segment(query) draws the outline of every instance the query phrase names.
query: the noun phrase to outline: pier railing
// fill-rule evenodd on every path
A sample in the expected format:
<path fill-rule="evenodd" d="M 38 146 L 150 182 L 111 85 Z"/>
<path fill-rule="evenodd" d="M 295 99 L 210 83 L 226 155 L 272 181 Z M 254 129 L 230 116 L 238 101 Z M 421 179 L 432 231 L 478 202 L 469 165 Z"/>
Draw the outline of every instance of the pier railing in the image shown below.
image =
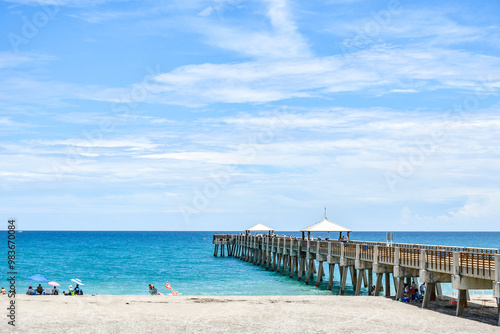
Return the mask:
<path fill-rule="evenodd" d="M 400 264 L 400 265 L 411 268 L 419 269 L 420 267 L 420 258 L 421 254 L 419 249 L 405 248 L 400 248 L 399 258 Z"/>
<path fill-rule="evenodd" d="M 488 279 L 493 279 L 495 274 L 494 261 L 494 254 L 485 254 L 469 252 L 461 252 L 459 256 L 460 262 L 460 274 L 467 276 L 473 276 L 477 278 Z"/>
<path fill-rule="evenodd" d="M 344 246 L 344 255 L 346 258 L 355 259 L 356 259 L 356 244 L 346 243 Z"/>
<path fill-rule="evenodd" d="M 395 263 L 395 248 L 393 247 L 382 246 L 378 246 L 378 254 L 377 259 L 379 263 L 387 264 L 391 265 Z"/>
<path fill-rule="evenodd" d="M 425 268 L 431 271 L 435 271 L 452 274 L 453 272 L 453 251 L 435 250 L 425 250 L 426 260 Z"/>
<path fill-rule="evenodd" d="M 367 244 L 364 244 L 360 245 L 360 260 L 366 261 L 373 262 L 374 254 L 374 245 Z"/>
<path fill-rule="evenodd" d="M 369 262 L 377 262 L 384 265 L 399 266 L 416 269 L 421 269 L 449 274 L 455 274 L 488 280 L 495 280 L 495 257 L 500 253 L 499 249 L 415 244 L 360 241 L 352 241 L 346 242 L 335 240 L 306 240 L 295 237 L 280 237 L 263 235 L 259 236 L 244 235 L 214 234 L 213 239 L 213 244 L 224 245 L 237 244 L 242 247 L 247 247 L 258 250 L 276 252 L 286 250 L 285 255 L 289 250 L 314 253 L 336 257 L 342 257 Z M 454 261 L 458 262 L 454 268 Z M 454 259 L 454 253 L 458 256 Z"/>

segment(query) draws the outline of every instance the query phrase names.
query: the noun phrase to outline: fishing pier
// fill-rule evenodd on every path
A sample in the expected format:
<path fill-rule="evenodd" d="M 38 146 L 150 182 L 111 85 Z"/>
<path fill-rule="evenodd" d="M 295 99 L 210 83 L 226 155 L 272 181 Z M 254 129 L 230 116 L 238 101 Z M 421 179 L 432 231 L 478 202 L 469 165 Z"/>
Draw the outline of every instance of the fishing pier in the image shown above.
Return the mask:
<path fill-rule="evenodd" d="M 382 287 L 386 296 L 391 296 L 391 279 L 395 290 L 396 301 L 402 298 L 405 283 L 410 285 L 411 281 L 425 283 L 426 289 L 422 303 L 422 308 L 427 308 L 436 295 L 441 295 L 441 283 L 451 283 L 453 289 L 458 290 L 456 315 L 461 317 L 467 304 L 468 290 L 492 290 L 497 303 L 498 313 L 498 323 L 500 327 L 500 249 L 457 247 L 414 244 L 343 240 L 313 240 L 303 235 L 306 230 L 302 230 L 302 238 L 277 236 L 269 229 L 269 233 L 258 235 L 250 235 L 250 229 L 245 233 L 234 235 L 213 235 L 213 242 L 215 246 L 214 256 L 224 255 L 226 250 L 228 255 L 292 278 L 319 286 L 326 275 L 324 264 L 328 271 L 328 290 L 332 290 L 334 273 L 337 266 L 340 277 L 340 295 L 344 295 L 349 271 L 351 283 L 356 295 L 360 295 L 362 287 L 372 287 L 373 281 L 375 286 L 374 295 L 378 296 Z"/>

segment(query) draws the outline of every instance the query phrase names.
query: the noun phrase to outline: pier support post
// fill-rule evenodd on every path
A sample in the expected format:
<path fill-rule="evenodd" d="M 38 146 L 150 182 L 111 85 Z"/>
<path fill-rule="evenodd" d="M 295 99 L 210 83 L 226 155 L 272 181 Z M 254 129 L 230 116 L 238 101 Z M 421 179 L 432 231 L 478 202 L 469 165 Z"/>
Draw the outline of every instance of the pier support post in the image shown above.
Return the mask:
<path fill-rule="evenodd" d="M 463 290 L 462 289 L 458 290 L 458 297 L 456 315 L 458 316 L 462 316 L 464 311 L 464 308 L 467 307 L 467 300 L 466 293 L 467 295 L 467 290 Z"/>
<path fill-rule="evenodd" d="M 385 274 L 385 296 L 389 297 L 391 292 L 390 289 L 390 274 L 391 273 L 387 272 Z"/>
<path fill-rule="evenodd" d="M 436 283 L 436 295 L 438 296 L 442 296 L 442 288 L 441 283 Z"/>
<path fill-rule="evenodd" d="M 312 268 L 312 262 L 311 264 L 312 259 L 309 259 L 306 277 L 305 282 L 306 286 L 307 285 L 309 284 L 310 276 L 311 278 Z"/>
<path fill-rule="evenodd" d="M 214 257 L 217 257 L 218 251 L 218 244 L 215 245 L 214 253 Z"/>
<path fill-rule="evenodd" d="M 277 259 L 277 253 L 275 250 L 273 253 L 273 257 L 271 271 L 275 271 Z"/>
<path fill-rule="evenodd" d="M 355 267 L 356 266 L 349 266 L 349 269 L 351 277 L 351 282 L 353 287 L 356 287 L 357 285 L 357 273 Z"/>
<path fill-rule="evenodd" d="M 368 269 L 368 285 L 370 290 L 372 289 L 373 283 L 373 269 Z"/>
<path fill-rule="evenodd" d="M 329 264 L 329 281 L 327 290 L 332 290 L 333 283 L 334 273 L 335 264 L 334 263 L 330 263 L 332 264 Z"/>
<path fill-rule="evenodd" d="M 285 254 L 284 254 L 282 258 L 283 259 L 282 270 L 282 276 L 285 276 L 288 269 L 289 256 Z"/>
<path fill-rule="evenodd" d="M 347 266 L 342 266 L 344 267 L 341 267 L 342 276 L 341 278 L 340 295 L 344 295 L 345 291 L 346 282 L 347 278 L 348 268 Z"/>
<path fill-rule="evenodd" d="M 383 273 L 377 273 L 377 278 L 376 282 L 374 295 L 377 296 L 379 296 L 380 293 L 380 289 L 382 286 Z"/>
<path fill-rule="evenodd" d="M 360 269 L 358 272 L 358 277 L 356 287 L 355 295 L 358 296 L 360 295 L 361 286 L 363 278 L 364 272 L 365 274 L 365 269 Z"/>
<path fill-rule="evenodd" d="M 396 300 L 403 298 L 404 288 L 404 277 L 401 277 L 397 279 L 398 281 L 396 292 Z"/>
<path fill-rule="evenodd" d="M 428 308 L 431 299 L 432 291 L 434 291 L 435 287 L 435 283 L 432 283 L 428 282 L 427 284 L 426 282 L 426 287 L 423 301 L 422 306 L 422 308 Z"/>
<path fill-rule="evenodd" d="M 496 298 L 497 306 L 498 323 L 497 325 L 500 326 L 500 298 Z"/>
<path fill-rule="evenodd" d="M 301 257 L 299 257 L 299 263 L 298 276 L 297 280 L 300 281 L 301 281 L 304 270 L 304 266 L 305 258 Z"/>
<path fill-rule="evenodd" d="M 319 263 L 316 282 L 316 287 L 319 287 L 320 283 L 321 283 L 324 270 L 323 263 L 323 261 L 320 261 Z"/>
<path fill-rule="evenodd" d="M 363 277 L 364 287 L 366 288 L 368 287 L 368 283 L 367 274 L 366 270 L 363 270 Z M 371 289 L 371 286 L 370 287 Z"/>

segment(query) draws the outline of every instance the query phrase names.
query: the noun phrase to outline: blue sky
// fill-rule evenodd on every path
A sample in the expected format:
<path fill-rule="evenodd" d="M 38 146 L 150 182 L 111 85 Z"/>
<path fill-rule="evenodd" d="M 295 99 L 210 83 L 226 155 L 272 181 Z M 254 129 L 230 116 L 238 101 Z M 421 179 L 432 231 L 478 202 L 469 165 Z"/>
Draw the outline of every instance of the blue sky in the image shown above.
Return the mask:
<path fill-rule="evenodd" d="M 319 1 L 275 0 L 253 1 L 221 0 L 146 1 L 16 0 L 0 2 L 0 106 L 1 211 L 4 221 L 14 216 L 22 229 L 113 230 L 241 230 L 258 222 L 283 230 L 297 230 L 321 219 L 326 205 L 329 219 L 356 230 L 402 231 L 407 230 L 498 230 L 500 194 L 500 51 L 499 3 L 495 1 L 385 1 L 327 0 Z"/>

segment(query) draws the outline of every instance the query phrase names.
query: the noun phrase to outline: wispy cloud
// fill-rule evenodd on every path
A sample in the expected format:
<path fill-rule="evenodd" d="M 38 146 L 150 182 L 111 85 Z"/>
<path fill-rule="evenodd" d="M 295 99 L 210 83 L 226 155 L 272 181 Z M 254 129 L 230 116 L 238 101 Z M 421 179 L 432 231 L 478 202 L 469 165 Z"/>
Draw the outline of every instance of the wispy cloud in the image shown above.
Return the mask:
<path fill-rule="evenodd" d="M 205 22 L 200 25 L 200 32 L 206 35 L 210 44 L 225 49 L 231 50 L 248 56 L 268 58 L 286 58 L 307 57 L 312 54 L 309 48 L 306 40 L 298 31 L 296 24 L 294 23 L 286 0 L 267 0 L 263 2 L 267 5 L 266 15 L 269 21 L 269 29 L 256 28 L 253 26 L 245 27 L 244 25 L 237 27 L 233 25 L 227 26 L 218 21 L 210 20 Z M 202 16 L 207 16 L 208 12 Z"/>
<path fill-rule="evenodd" d="M 480 55 L 463 51 L 458 51 L 435 48 L 423 50 L 383 47 L 357 52 L 354 62 L 345 62 L 342 56 L 256 61 L 233 64 L 206 64 L 181 66 L 168 73 L 158 75 L 151 78 L 156 84 L 155 93 L 150 95 L 148 102 L 153 103 L 196 105 L 222 102 L 227 103 L 268 102 L 289 99 L 295 97 L 325 97 L 332 93 L 363 91 L 368 94 L 409 93 L 422 92 L 440 89 L 456 89 L 470 91 L 483 90 L 487 93 L 484 83 L 494 90 L 500 80 L 500 75 L 494 70 L 500 66 L 500 57 Z M 88 97 L 103 100 L 115 101 L 119 98 L 118 94 L 110 94 L 103 91 L 98 96 Z"/>

